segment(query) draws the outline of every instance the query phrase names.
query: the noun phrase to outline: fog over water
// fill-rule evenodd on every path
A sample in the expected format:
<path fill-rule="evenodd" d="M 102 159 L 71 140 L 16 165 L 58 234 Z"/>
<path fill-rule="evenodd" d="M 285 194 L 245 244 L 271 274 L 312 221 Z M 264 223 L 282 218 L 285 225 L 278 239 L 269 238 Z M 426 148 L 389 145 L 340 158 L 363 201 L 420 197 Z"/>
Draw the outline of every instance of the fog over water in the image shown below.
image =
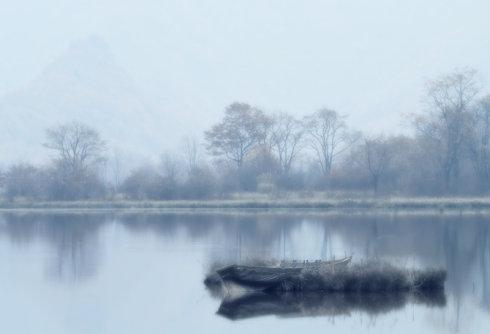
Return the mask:
<path fill-rule="evenodd" d="M 0 274 L 2 332 L 37 333 L 73 333 L 190 332 L 198 330 L 215 333 L 280 331 L 284 333 L 293 333 L 299 330 L 369 333 L 484 333 L 489 324 L 490 289 L 488 280 L 490 260 L 488 217 L 476 215 L 387 215 L 273 214 L 248 213 L 244 214 L 153 214 L 143 215 L 3 214 L 0 218 L 0 245 L 2 264 Z M 243 299 L 225 304 L 203 285 L 203 280 L 210 265 L 216 261 L 243 261 L 250 258 L 277 259 L 329 259 L 353 253 L 355 261 L 376 258 L 411 267 L 444 267 L 449 272 L 444 294 L 439 296 L 410 296 L 396 294 L 379 298 L 371 295 L 354 298 L 343 296 L 307 298 L 291 296 L 281 300 L 254 298 Z M 224 307 L 241 316 L 241 320 L 229 320 L 223 315 Z"/>

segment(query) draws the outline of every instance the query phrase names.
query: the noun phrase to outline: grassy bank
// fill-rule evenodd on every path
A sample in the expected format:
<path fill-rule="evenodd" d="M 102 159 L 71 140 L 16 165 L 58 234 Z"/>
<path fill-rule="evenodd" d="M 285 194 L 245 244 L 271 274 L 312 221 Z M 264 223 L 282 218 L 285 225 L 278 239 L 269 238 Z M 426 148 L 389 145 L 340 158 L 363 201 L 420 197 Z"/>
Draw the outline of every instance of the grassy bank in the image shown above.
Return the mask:
<path fill-rule="evenodd" d="M 355 211 L 374 211 L 378 210 L 397 211 L 458 211 L 471 212 L 490 211 L 490 197 L 457 198 L 453 197 L 413 198 L 400 197 L 380 198 L 369 197 L 343 198 L 326 197 L 320 198 L 277 198 L 259 197 L 257 198 L 246 198 L 202 200 L 148 201 L 109 200 L 99 201 L 14 201 L 0 201 L 0 210 L 4 211 L 25 210 L 131 210 L 139 211 L 152 210 L 160 211 L 173 210 L 243 210 L 247 209 L 266 210 L 313 210 L 350 212 Z"/>

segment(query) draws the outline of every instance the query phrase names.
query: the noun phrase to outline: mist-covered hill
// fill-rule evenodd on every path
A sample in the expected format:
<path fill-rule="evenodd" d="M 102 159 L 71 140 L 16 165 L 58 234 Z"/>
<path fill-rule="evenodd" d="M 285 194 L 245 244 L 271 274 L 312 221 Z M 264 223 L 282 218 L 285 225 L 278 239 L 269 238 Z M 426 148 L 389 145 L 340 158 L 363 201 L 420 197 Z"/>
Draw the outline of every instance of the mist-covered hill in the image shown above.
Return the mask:
<path fill-rule="evenodd" d="M 73 44 L 66 52 L 48 66 L 35 78 L 22 88 L 0 99 L 0 153 L 3 162 L 28 161 L 41 161 L 46 158 L 46 152 L 42 145 L 46 128 L 62 123 L 74 120 L 81 121 L 99 130 L 110 148 L 115 148 L 130 153 L 149 155 L 158 153 L 166 139 L 165 126 L 165 111 L 150 107 L 143 99 L 132 79 L 123 68 L 118 65 L 107 44 L 97 37 L 90 37 Z"/>

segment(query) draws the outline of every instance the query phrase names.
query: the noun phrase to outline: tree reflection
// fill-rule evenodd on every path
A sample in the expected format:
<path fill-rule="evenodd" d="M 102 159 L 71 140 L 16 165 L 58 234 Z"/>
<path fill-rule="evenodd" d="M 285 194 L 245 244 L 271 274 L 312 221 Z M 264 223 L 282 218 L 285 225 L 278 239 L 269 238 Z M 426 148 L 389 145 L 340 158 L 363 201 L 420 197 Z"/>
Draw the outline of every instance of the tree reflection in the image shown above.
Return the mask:
<path fill-rule="evenodd" d="M 0 234 L 17 247 L 26 247 L 37 242 L 45 243 L 54 252 L 47 259 L 46 269 L 51 278 L 63 281 L 79 281 L 96 275 L 101 263 L 102 251 L 107 235 L 102 233 L 104 225 L 112 224 L 122 226 L 130 237 L 141 233 L 151 233 L 164 243 L 177 237 L 183 248 L 189 248 L 198 241 L 201 246 L 197 251 L 203 252 L 211 264 L 217 261 L 238 262 L 255 258 L 270 259 L 297 259 L 302 250 L 311 247 L 311 260 L 354 254 L 354 260 L 377 257 L 403 265 L 446 267 L 448 274 L 446 290 L 459 304 L 470 295 L 476 295 L 483 307 L 490 311 L 490 232 L 488 216 L 468 215 L 438 215 L 356 214 L 288 213 L 276 214 L 260 212 L 225 213 L 82 214 L 66 214 L 12 213 L 0 215 Z"/>
<path fill-rule="evenodd" d="M 37 241 L 42 241 L 55 251 L 47 264 L 47 271 L 49 276 L 57 280 L 70 282 L 83 280 L 96 274 L 100 256 L 100 242 L 97 231 L 107 222 L 107 217 L 103 215 L 61 214 L 6 214 L 2 216 L 3 222 L 0 233 L 6 235 L 15 244 L 21 247 L 26 246 Z"/>

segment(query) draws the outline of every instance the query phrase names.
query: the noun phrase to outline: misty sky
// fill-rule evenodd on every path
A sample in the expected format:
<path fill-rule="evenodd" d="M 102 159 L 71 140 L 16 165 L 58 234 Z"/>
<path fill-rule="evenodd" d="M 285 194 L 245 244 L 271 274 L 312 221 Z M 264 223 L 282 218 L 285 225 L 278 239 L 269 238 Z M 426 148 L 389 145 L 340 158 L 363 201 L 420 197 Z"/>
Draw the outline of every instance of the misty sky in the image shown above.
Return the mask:
<path fill-rule="evenodd" d="M 74 42 L 95 34 L 107 42 L 120 65 L 127 70 L 150 103 L 164 115 L 189 121 L 189 129 L 203 129 L 217 120 L 226 105 L 235 100 L 247 101 L 271 111 L 284 110 L 299 116 L 324 106 L 336 109 L 349 116 L 349 123 L 362 130 L 391 132 L 398 131 L 404 115 L 419 110 L 425 80 L 458 67 L 469 66 L 480 70 L 482 77 L 490 78 L 490 38 L 490 1 L 452 0 L 437 1 L 421 0 L 402 1 L 374 0 L 303 1 L 293 0 L 172 0 L 76 0 L 11 1 L 0 0 L 0 95 L 15 91 L 30 81 Z"/>

